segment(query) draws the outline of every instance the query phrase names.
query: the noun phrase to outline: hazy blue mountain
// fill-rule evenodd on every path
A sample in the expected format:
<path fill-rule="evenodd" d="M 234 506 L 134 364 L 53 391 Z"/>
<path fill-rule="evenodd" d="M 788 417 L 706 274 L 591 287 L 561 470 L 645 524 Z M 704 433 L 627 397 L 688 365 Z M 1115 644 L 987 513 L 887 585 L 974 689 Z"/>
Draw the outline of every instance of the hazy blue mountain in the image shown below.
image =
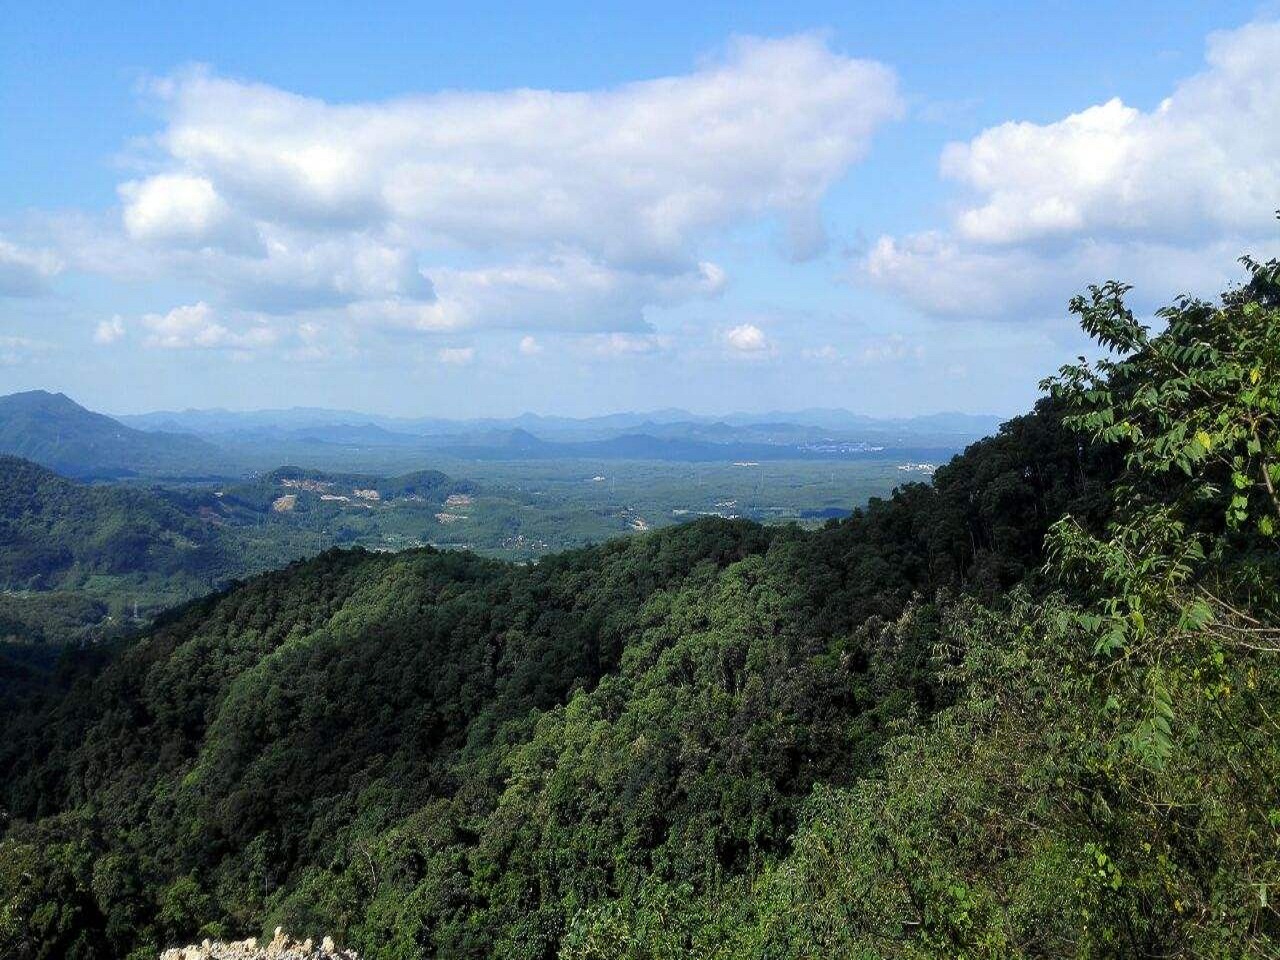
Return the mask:
<path fill-rule="evenodd" d="M 153 478 L 157 479 L 232 478 L 266 472 L 284 460 L 330 470 L 386 474 L 433 466 L 440 457 L 494 461 L 584 459 L 710 462 L 846 459 L 874 455 L 929 461 L 943 460 L 994 429 L 994 418 L 948 413 L 894 420 L 876 419 L 840 410 L 810 410 L 713 418 L 674 409 L 576 419 L 526 414 L 516 418 L 462 420 L 393 418 L 315 408 L 251 411 L 191 410 L 127 416 L 120 420 L 87 410 L 61 394 L 36 391 L 0 398 L 0 452 L 25 457 L 66 475 L 83 479 Z"/>
<path fill-rule="evenodd" d="M 643 433 L 629 433 L 601 440 L 573 441 L 544 440 L 524 430 L 514 429 L 456 438 L 436 448 L 441 453 L 457 458 L 479 460 L 643 460 L 697 462 L 803 460 L 845 459 L 864 456 L 884 456 L 887 448 L 864 442 L 821 439 L 803 442 L 745 442 L 734 439 L 708 440 L 678 436 L 655 436 Z M 895 445 L 892 455 L 914 460 L 936 460 L 949 458 L 962 444 Z"/>
<path fill-rule="evenodd" d="M 222 472 L 232 468 L 224 452 L 208 441 L 186 433 L 150 432 L 132 428 L 110 417 L 86 409 L 59 392 L 32 391 L 0 397 L 0 452 L 27 458 L 66 475 L 83 478 L 105 478 L 144 475 L 194 476 Z"/>
<path fill-rule="evenodd" d="M 246 411 L 206 410 L 171 411 L 123 417 L 123 421 L 140 428 L 190 431 L 222 443 L 251 445 L 271 441 L 306 442 L 409 448 L 420 442 L 433 448 L 478 447 L 534 448 L 528 437 L 546 443 L 583 443 L 613 441 L 616 450 L 645 447 L 629 437 L 644 436 L 659 440 L 730 444 L 756 444 L 792 447 L 861 442 L 872 446 L 956 449 L 993 432 L 1000 422 L 995 416 L 942 413 L 910 418 L 874 418 L 833 408 L 705 416 L 674 408 L 644 412 L 626 412 L 582 418 L 524 414 L 509 418 L 444 419 L 431 417 L 401 418 L 313 408 L 294 408 L 285 410 Z M 696 457 L 724 458 L 724 450 L 699 452 Z M 688 459 L 692 452 L 673 446 L 675 459 Z M 662 446 L 650 444 L 656 458 L 670 458 Z M 527 436 L 523 442 L 503 437 L 515 430 Z"/>

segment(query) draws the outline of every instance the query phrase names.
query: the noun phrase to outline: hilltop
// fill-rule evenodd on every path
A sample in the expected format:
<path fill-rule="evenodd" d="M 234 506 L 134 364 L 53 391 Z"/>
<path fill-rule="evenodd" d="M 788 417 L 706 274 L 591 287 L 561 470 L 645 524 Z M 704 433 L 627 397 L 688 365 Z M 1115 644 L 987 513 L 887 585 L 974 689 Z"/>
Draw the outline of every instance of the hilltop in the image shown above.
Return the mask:
<path fill-rule="evenodd" d="M 186 433 L 148 432 L 131 428 L 105 415 L 87 410 L 63 394 L 37 390 L 0 397 L 0 452 L 23 457 L 64 474 L 82 478 L 113 478 L 162 475 L 177 476 L 207 475 L 228 470 L 227 456 L 216 445 Z"/>
<path fill-rule="evenodd" d="M 173 489 L 86 483 L 64 477 L 29 460 L 0 454 L 0 634 L 0 639 L 60 643 L 108 634 L 135 627 L 165 607 L 220 589 L 231 581 L 316 553 L 357 535 L 342 523 L 344 515 L 363 515 L 373 508 L 416 506 L 425 517 L 444 508 L 449 496 L 472 491 L 475 486 L 430 469 L 396 477 L 334 474 L 284 466 L 258 479 L 223 485 L 223 489 Z"/>

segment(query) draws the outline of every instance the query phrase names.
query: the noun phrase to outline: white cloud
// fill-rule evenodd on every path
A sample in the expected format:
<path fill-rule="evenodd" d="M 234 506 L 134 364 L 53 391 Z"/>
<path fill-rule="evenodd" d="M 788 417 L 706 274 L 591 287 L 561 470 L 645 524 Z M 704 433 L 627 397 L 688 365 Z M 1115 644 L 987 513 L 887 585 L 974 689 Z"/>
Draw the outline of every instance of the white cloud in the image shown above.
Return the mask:
<path fill-rule="evenodd" d="M 1184 292 L 1211 296 L 1230 276 L 1235 257 L 1246 251 L 1275 254 L 1274 210 L 1280 201 L 1280 23 L 1259 23 L 1209 37 L 1205 69 L 1180 84 L 1152 111 L 1142 111 L 1114 99 L 1046 124 L 1012 122 L 988 129 L 967 143 L 952 143 L 942 152 L 941 173 L 964 187 L 951 230 L 879 239 L 858 266 L 861 278 L 895 292 L 924 312 L 942 316 L 1012 316 L 1063 312 L 1067 298 L 1087 283 L 1113 278 L 1131 281 L 1154 303 Z"/>
<path fill-rule="evenodd" d="M 449 365 L 462 366 L 471 364 L 475 358 L 475 349 L 471 347 L 446 347 L 438 350 L 436 354 L 437 360 L 441 363 Z"/>
<path fill-rule="evenodd" d="M 282 313 L 313 307 L 365 302 L 378 298 L 405 298 L 429 304 L 435 295 L 431 284 L 421 273 L 412 250 L 357 234 L 313 237 L 281 231 L 268 231 L 265 239 L 266 255 L 259 258 L 208 256 L 187 259 L 181 266 L 220 287 L 229 301 L 245 308 Z"/>
<path fill-rule="evenodd" d="M 763 330 L 753 324 L 745 323 L 726 330 L 722 337 L 723 341 L 732 353 L 747 356 L 762 356 L 771 350 L 771 344 Z"/>
<path fill-rule="evenodd" d="M 521 355 L 532 357 L 542 353 L 544 349 L 542 345 L 538 342 L 536 338 L 530 335 L 527 335 L 521 338 L 518 348 Z"/>
<path fill-rule="evenodd" d="M 216 246 L 253 252 L 260 251 L 261 245 L 255 229 L 247 219 L 236 214 L 206 178 L 184 174 L 167 174 L 121 184 L 118 191 L 124 203 L 123 222 L 128 237 L 141 242 L 199 246 Z"/>
<path fill-rule="evenodd" d="M 1020 246 L 994 247 L 966 243 L 947 233 L 931 232 L 901 238 L 881 237 L 857 267 L 864 280 L 890 290 L 925 314 L 942 318 L 1030 319 L 1064 315 L 1069 299 L 1089 284 L 1117 278 L 1137 287 L 1131 301 L 1144 310 L 1183 292 L 1211 295 L 1237 278 L 1236 258 L 1248 246 L 1245 240 L 1225 240 L 1202 245 L 1182 246 L 1131 241 L 1099 241 L 1086 237 L 1050 253 Z"/>
<path fill-rule="evenodd" d="M 218 320 L 213 309 L 204 301 L 176 307 L 164 314 L 146 314 L 139 321 L 149 333 L 144 342 L 150 347 L 170 349 L 194 349 L 227 348 L 244 351 L 252 350 L 272 345 L 277 339 L 276 331 L 266 325 L 258 324 L 239 331 L 231 329 Z"/>
<path fill-rule="evenodd" d="M 893 73 L 880 64 L 838 56 L 814 36 L 734 41 L 723 59 L 692 73 L 592 92 L 513 90 L 490 93 L 443 93 L 381 102 L 337 105 L 194 71 L 156 85 L 169 123 L 156 142 L 184 175 L 205 178 L 235 206 L 263 220 L 294 225 L 378 229 L 390 223 L 418 228 L 431 238 L 481 249 L 567 245 L 610 265 L 691 264 L 690 246 L 704 233 L 764 213 L 809 215 L 826 189 L 863 155 L 875 130 L 902 111 Z"/>
<path fill-rule="evenodd" d="M 350 322 L 431 332 L 486 327 L 634 332 L 648 330 L 646 310 L 717 295 L 726 285 L 722 268 L 704 260 L 703 248 L 727 231 L 765 220 L 778 222 L 789 256 L 813 256 L 825 243 L 820 206 L 824 194 L 864 155 L 876 130 L 902 112 L 893 72 L 881 64 L 840 56 L 814 35 L 732 42 L 720 57 L 688 73 L 582 93 L 519 89 L 491 92 L 444 92 L 373 102 L 337 104 L 194 70 L 151 84 L 163 124 L 139 158 L 155 172 L 120 184 L 121 215 L 113 232 L 84 219 L 55 227 L 78 268 L 150 279 L 196 281 L 222 310 L 290 314 L 321 309 L 341 312 Z"/>
<path fill-rule="evenodd" d="M 45 342 L 17 336 L 0 336 L 0 366 L 17 366 L 26 362 L 36 355 L 44 353 L 52 349 L 52 345 Z"/>
<path fill-rule="evenodd" d="M 296 343 L 283 354 L 285 358 L 292 361 L 307 362 L 326 360 L 333 356 L 334 351 L 330 342 L 330 332 L 326 326 L 311 320 L 305 320 L 297 324 L 293 331 Z"/>
<path fill-rule="evenodd" d="M 216 290 L 220 304 L 229 308 L 283 314 L 324 307 L 338 307 L 375 298 L 408 298 L 429 302 L 434 295 L 430 281 L 423 275 L 414 252 L 401 244 L 360 233 L 315 234 L 261 225 L 252 253 L 241 246 L 209 245 L 202 241 L 141 243 L 97 218 L 80 214 L 57 214 L 39 220 L 44 239 L 64 252 L 70 269 L 146 282 L 195 281 Z"/>
<path fill-rule="evenodd" d="M 976 249 L 940 232 L 929 232 L 898 239 L 886 236 L 879 238 L 859 266 L 864 277 L 879 286 L 891 289 L 921 311 L 938 316 L 989 317 L 1028 308 L 1048 310 L 1063 306 L 1062 298 L 1049 291 L 1055 266 L 1028 251 Z"/>
<path fill-rule="evenodd" d="M 1280 23 L 1258 23 L 1209 37 L 1206 69 L 1179 85 L 1156 109 L 1145 113 L 1114 99 L 1049 124 L 1009 123 L 987 130 L 969 143 L 948 145 L 942 159 L 942 172 L 973 190 L 978 199 L 962 208 L 956 226 L 962 237 L 980 242 L 1005 243 L 1083 233 L 1162 240 L 1177 236 L 1218 235 L 1267 229 L 1280 194 Z"/>
<path fill-rule="evenodd" d="M 427 302 L 403 296 L 354 303 L 349 313 L 363 322 L 404 329 L 440 332 L 480 326 L 517 329 L 606 330 L 646 330 L 649 326 L 643 315 L 645 306 L 674 304 L 690 298 L 716 296 L 724 286 L 724 274 L 709 262 L 687 272 L 654 275 L 610 268 L 578 255 L 565 254 L 534 261 L 467 270 L 442 268 L 434 272 L 435 298 Z"/>
<path fill-rule="evenodd" d="M 109 345 L 122 339 L 126 333 L 125 325 L 122 317 L 116 315 L 111 318 L 99 321 L 95 328 L 93 338 L 95 343 L 102 345 Z"/>
<path fill-rule="evenodd" d="M 22 247 L 0 238 L 0 296 L 22 297 L 38 295 L 47 291 L 49 281 L 63 269 L 63 261 L 52 251 Z"/>

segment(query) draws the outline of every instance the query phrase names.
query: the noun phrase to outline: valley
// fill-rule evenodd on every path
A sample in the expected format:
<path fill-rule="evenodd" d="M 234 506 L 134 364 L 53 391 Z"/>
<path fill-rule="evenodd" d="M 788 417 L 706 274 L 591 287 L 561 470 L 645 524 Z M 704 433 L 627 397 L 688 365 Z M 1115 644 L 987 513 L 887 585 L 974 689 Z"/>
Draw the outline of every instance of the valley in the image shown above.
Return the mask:
<path fill-rule="evenodd" d="M 518 431 L 496 447 L 492 423 L 476 425 L 485 443 L 435 445 L 429 436 L 388 444 L 383 427 L 271 426 L 259 415 L 234 417 L 203 436 L 179 432 L 183 425 L 208 426 L 207 417 L 164 415 L 163 430 L 133 428 L 56 395 L 36 393 L 0 398 L 0 458 L 0 520 L 4 549 L 0 577 L 0 622 L 5 642 L 50 644 L 95 642 L 136 632 L 161 611 L 252 575 L 338 547 L 394 552 L 428 546 L 526 563 L 565 550 L 709 516 L 815 528 L 893 490 L 920 448 L 864 449 L 825 458 L 792 459 L 795 439 L 821 428 L 743 426 L 711 429 L 773 438 L 768 460 L 742 460 L 742 443 L 698 441 L 698 457 L 652 460 L 547 457 L 547 449 L 577 452 L 601 431 L 634 429 L 634 418 L 616 423 L 556 421 L 546 429 L 564 438 L 548 447 Z M 252 467 L 274 456 L 294 456 L 307 466 Z M 934 443 L 950 437 L 931 420 L 924 438 Z M 364 472 L 369 466 L 412 469 L 393 474 Z M 668 434 L 693 429 L 682 420 L 666 427 Z M 66 478 L 18 454 L 26 454 L 66 473 Z M 349 416 L 312 411 L 307 417 Z"/>

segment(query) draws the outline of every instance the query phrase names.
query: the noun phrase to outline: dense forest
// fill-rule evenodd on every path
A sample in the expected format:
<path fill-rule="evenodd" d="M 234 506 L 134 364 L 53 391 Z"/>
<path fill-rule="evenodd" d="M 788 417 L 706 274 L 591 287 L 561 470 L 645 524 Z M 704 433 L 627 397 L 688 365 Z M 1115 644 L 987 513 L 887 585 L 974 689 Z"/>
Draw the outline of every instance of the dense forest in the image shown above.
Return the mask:
<path fill-rule="evenodd" d="M 710 519 L 518 565 L 429 548 L 392 554 L 334 550 L 171 611 L 147 634 L 67 659 L 42 695 L 0 721 L 0 954 L 17 958 L 152 956 L 164 944 L 285 927 L 296 935 L 331 934 L 368 958 L 1269 957 L 1280 952 L 1280 682 L 1276 538 L 1280 525 L 1280 264 L 1246 261 L 1248 280 L 1215 303 L 1182 299 L 1163 312 L 1158 333 L 1137 322 L 1114 282 L 1074 300 L 1071 309 L 1106 353 L 1046 379 L 1040 404 L 938 470 L 932 485 L 910 485 L 816 531 Z"/>
<path fill-rule="evenodd" d="M 28 460 L 0 454 L 0 643 L 55 644 L 95 641 L 138 627 L 159 611 L 225 586 L 230 582 L 357 539 L 373 504 L 412 504 L 423 515 L 442 508 L 450 494 L 473 492 L 475 485 L 430 469 L 394 477 L 336 474 L 290 467 L 214 487 L 146 487 L 72 481 Z M 356 489 L 374 503 L 355 498 L 349 495 Z M 0 658 L 10 651 L 0 645 Z"/>
<path fill-rule="evenodd" d="M 148 491 L 106 486 L 89 486 L 66 479 L 27 460 L 0 455 L 0 567 L 0 585 L 7 589 L 51 589 L 79 585 L 94 576 L 136 575 L 141 578 L 186 575 L 209 590 L 236 565 L 218 527 Z"/>
<path fill-rule="evenodd" d="M 0 455 L 0 626 L 0 641 L 54 644 L 100 639 L 142 622 L 161 609 L 207 593 L 236 578 L 278 567 L 296 558 L 318 552 L 331 541 L 297 525 L 279 524 L 265 530 L 261 518 L 270 516 L 270 497 L 263 508 L 223 501 L 208 493 L 87 484 L 70 480 L 25 459 Z"/>
<path fill-rule="evenodd" d="M 87 410 L 64 395 L 37 390 L 0 397 L 0 453 L 31 460 L 69 476 L 85 479 L 97 479 L 142 476 L 199 476 L 237 472 L 240 468 L 224 451 L 204 440 L 185 433 L 149 432 L 133 429 L 108 416 Z"/>

